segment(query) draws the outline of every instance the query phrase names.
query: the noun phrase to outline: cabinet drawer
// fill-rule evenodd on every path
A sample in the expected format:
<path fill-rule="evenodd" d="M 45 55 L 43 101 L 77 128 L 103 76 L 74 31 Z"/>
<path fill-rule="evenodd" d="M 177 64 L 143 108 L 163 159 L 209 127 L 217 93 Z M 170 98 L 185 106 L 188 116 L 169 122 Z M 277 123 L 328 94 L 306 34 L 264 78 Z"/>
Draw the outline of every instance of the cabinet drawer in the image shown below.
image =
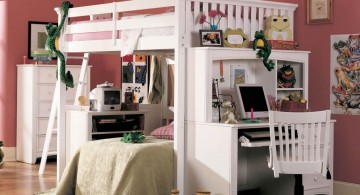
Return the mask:
<path fill-rule="evenodd" d="M 38 116 L 36 117 L 49 117 L 50 115 L 51 110 L 52 102 L 48 101 L 50 102 L 40 102 L 38 105 Z M 71 100 L 66 101 L 66 104 L 69 105 L 73 105 L 74 101 L 73 99 Z"/>
<path fill-rule="evenodd" d="M 55 89 L 55 85 L 48 85 L 42 84 L 44 85 L 39 85 L 38 96 L 40 101 L 47 100 L 48 100 L 52 101 L 53 99 Z M 66 100 L 70 102 L 73 102 L 76 94 L 77 87 L 76 83 L 74 87 L 75 88 L 68 88 L 68 90 L 66 92 Z M 85 83 L 84 85 L 84 89 L 87 87 Z"/>
<path fill-rule="evenodd" d="M 54 65 L 54 67 L 39 67 L 38 76 L 38 83 L 56 83 L 56 67 L 58 67 Z M 78 67 L 67 67 L 66 71 L 68 71 L 68 70 L 72 73 L 74 81 L 75 82 L 77 82 L 79 80 L 80 70 L 80 66 Z"/>
<path fill-rule="evenodd" d="M 66 69 L 69 70 L 73 76 L 74 83 L 78 83 L 80 75 L 81 67 L 81 66 L 77 67 L 70 67 Z M 86 74 L 85 76 L 85 78 L 84 82 L 87 82 L 86 78 Z M 87 70 L 89 70 L 88 68 Z"/>
<path fill-rule="evenodd" d="M 39 88 L 38 93 L 38 98 L 40 101 L 45 100 L 53 100 L 54 93 L 55 89 L 55 85 L 39 85 L 38 90 Z"/>
<path fill-rule="evenodd" d="M 54 64 L 54 67 L 39 67 L 38 72 L 38 83 L 56 83 L 56 67 Z"/>
<path fill-rule="evenodd" d="M 331 190 L 331 188 L 330 187 L 326 187 L 324 188 L 318 188 L 314 189 L 304 190 L 304 195 L 332 195 Z"/>
<path fill-rule="evenodd" d="M 43 151 L 44 144 L 45 140 L 45 135 L 39 135 L 37 141 L 37 152 L 40 153 Z M 57 137 L 56 135 L 52 135 L 49 149 L 50 152 L 56 151 L 57 147 Z"/>
<path fill-rule="evenodd" d="M 37 133 L 40 134 L 45 134 L 47 133 L 47 129 L 49 120 L 48 118 L 39 118 L 38 121 L 38 128 Z M 57 126 L 57 122 L 55 118 L 55 121 L 53 129 L 55 129 Z"/>
<path fill-rule="evenodd" d="M 332 185 L 331 184 L 332 180 L 325 179 L 327 178 L 322 176 L 321 174 L 304 174 L 303 177 L 303 185 L 305 190 L 309 189 L 318 188 L 328 187 Z"/>
<path fill-rule="evenodd" d="M 42 102 L 37 105 L 39 105 L 38 112 L 38 117 L 49 117 L 50 115 L 51 108 L 52 104 L 52 102 Z"/>

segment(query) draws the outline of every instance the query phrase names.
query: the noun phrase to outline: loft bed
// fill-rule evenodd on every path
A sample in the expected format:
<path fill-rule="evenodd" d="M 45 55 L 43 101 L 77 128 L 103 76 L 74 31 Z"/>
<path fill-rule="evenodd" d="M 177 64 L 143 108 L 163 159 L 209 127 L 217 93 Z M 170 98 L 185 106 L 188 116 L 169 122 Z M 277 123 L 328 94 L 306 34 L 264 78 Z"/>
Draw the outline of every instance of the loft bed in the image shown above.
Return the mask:
<path fill-rule="evenodd" d="M 173 50 L 178 46 L 177 42 L 180 34 L 183 35 L 182 39 L 186 40 L 188 46 L 198 46 L 197 37 L 199 29 L 209 29 L 210 27 L 207 23 L 199 24 L 198 19 L 202 14 L 207 15 L 210 10 L 219 10 L 226 14 L 226 17 L 220 20 L 219 29 L 233 28 L 231 29 L 242 28 L 245 34 L 252 40 L 256 31 L 264 29 L 266 17 L 272 15 L 287 15 L 293 22 L 294 15 L 293 13 L 296 7 L 292 4 L 261 1 L 242 0 L 236 1 L 204 0 L 187 0 L 182 3 L 184 13 L 176 15 L 176 6 L 178 5 L 176 0 L 155 0 L 150 3 L 143 0 L 134 0 L 130 1 L 118 2 L 71 8 L 68 14 L 69 21 L 65 22 L 64 30 L 61 37 L 60 50 L 67 53 L 80 52 L 118 52 L 124 50 L 124 47 L 133 47 L 135 51 L 152 50 Z M 178 23 L 184 23 L 186 28 L 180 29 Z M 60 9 L 58 7 L 56 10 L 61 17 Z M 123 56 L 127 54 L 120 54 Z"/>
<path fill-rule="evenodd" d="M 256 31 L 264 29 L 266 17 L 273 15 L 287 15 L 290 21 L 294 21 L 294 11 L 298 5 L 268 1 L 253 0 L 155 0 L 150 2 L 146 0 L 134 0 L 71 8 L 68 15 L 69 21 L 65 22 L 64 29 L 61 34 L 59 43 L 60 49 L 64 54 L 75 53 L 96 53 L 119 52 L 122 56 L 134 52 L 173 52 L 175 59 L 175 118 L 175 131 L 174 146 L 176 159 L 177 179 L 176 177 L 177 187 L 181 192 L 184 187 L 184 171 L 185 163 L 184 146 L 185 140 L 184 131 L 185 79 L 185 68 L 186 48 L 199 46 L 199 29 L 211 29 L 207 23 L 199 24 L 198 20 L 201 15 L 208 15 L 209 10 L 219 10 L 226 14 L 225 18 L 221 19 L 218 29 L 223 30 L 230 28 L 234 29 L 241 28 L 252 41 Z M 65 89 L 63 85 L 58 93 L 59 98 L 58 135 L 59 139 L 58 146 L 58 179 L 64 169 L 64 154 L 65 138 L 63 134 L 65 127 L 64 115 L 65 111 L 65 103 L 62 99 Z M 130 38 L 136 41 L 126 41 L 123 37 L 133 32 L 139 35 Z M 60 20 L 62 14 L 59 8 L 56 8 Z M 154 31 L 148 35 L 147 30 Z M 292 22 L 291 30 L 295 29 Z"/>

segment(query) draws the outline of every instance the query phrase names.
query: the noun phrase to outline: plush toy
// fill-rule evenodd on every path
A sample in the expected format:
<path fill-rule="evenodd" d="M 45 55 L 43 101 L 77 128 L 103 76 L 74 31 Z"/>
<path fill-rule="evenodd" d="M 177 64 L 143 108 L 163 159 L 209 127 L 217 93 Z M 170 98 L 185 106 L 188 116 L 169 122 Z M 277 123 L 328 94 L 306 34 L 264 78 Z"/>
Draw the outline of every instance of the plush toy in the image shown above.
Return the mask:
<path fill-rule="evenodd" d="M 233 47 L 238 48 L 245 47 L 248 45 L 249 41 L 248 37 L 246 36 L 241 28 L 235 29 L 237 30 L 232 30 L 231 28 L 227 28 L 224 33 L 224 44 L 229 47 Z"/>
<path fill-rule="evenodd" d="M 293 88 L 296 81 L 295 74 L 293 69 L 290 65 L 286 65 L 284 64 L 282 68 L 279 69 L 278 74 L 278 81 L 277 79 L 278 87 L 281 88 Z"/>
<path fill-rule="evenodd" d="M 274 69 L 274 62 L 271 60 L 268 61 L 268 59 L 271 53 L 271 45 L 268 44 L 264 34 L 262 30 L 255 32 L 255 38 L 253 44 L 253 50 L 259 49 L 257 53 L 257 57 L 264 59 L 262 60 L 264 65 L 267 69 L 268 71 L 272 71 L 270 70 Z"/>
<path fill-rule="evenodd" d="M 124 133 L 123 137 L 120 139 L 122 142 L 129 143 L 142 143 L 145 138 L 144 134 L 140 132 L 132 131 L 128 133 Z"/>
<path fill-rule="evenodd" d="M 239 122 L 236 119 L 234 112 L 233 104 L 229 101 L 224 101 L 222 105 L 223 107 L 226 111 L 223 115 L 222 113 L 221 121 L 227 124 L 236 124 Z"/>
<path fill-rule="evenodd" d="M 269 40 L 277 40 L 292 41 L 293 37 L 292 36 L 292 32 L 290 28 L 290 22 L 288 16 L 282 16 L 272 15 L 266 19 L 266 24 L 265 37 Z"/>
<path fill-rule="evenodd" d="M 70 8 L 74 6 L 68 1 L 63 1 L 61 5 L 61 8 L 63 12 L 63 15 L 60 23 L 58 27 L 55 26 L 51 23 L 47 24 L 46 27 L 47 38 L 46 42 L 45 49 L 51 53 L 57 56 L 60 61 L 60 80 L 66 84 L 66 88 L 71 87 L 69 88 L 74 88 L 73 77 L 70 71 L 66 72 L 65 62 L 65 58 L 63 54 L 56 48 L 56 40 L 59 36 L 65 20 L 68 14 L 69 7 Z M 58 77 L 58 69 L 56 69 L 56 77 Z"/>
<path fill-rule="evenodd" d="M 2 169 L 4 165 L 3 159 L 5 155 L 4 154 L 4 153 L 1 149 L 1 148 L 3 145 L 3 141 L 0 141 L 0 169 Z"/>
<path fill-rule="evenodd" d="M 304 100 L 299 92 L 292 92 L 294 93 L 290 93 L 288 97 L 290 101 L 300 101 L 301 103 L 305 103 L 305 100 Z"/>

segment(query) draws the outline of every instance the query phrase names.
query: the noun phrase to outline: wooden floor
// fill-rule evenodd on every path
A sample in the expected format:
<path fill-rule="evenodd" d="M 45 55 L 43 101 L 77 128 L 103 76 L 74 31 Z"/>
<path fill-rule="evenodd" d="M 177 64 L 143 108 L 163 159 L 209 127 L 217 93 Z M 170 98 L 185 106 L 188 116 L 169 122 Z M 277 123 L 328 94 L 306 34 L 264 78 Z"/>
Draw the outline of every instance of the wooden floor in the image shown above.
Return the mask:
<path fill-rule="evenodd" d="M 45 172 L 42 176 L 38 174 L 39 167 L 39 163 L 35 164 L 35 165 L 18 162 L 5 162 L 5 166 L 0 171 L 0 195 L 31 195 L 36 192 L 45 191 L 55 187 L 56 185 L 56 161 L 52 160 L 47 163 Z"/>

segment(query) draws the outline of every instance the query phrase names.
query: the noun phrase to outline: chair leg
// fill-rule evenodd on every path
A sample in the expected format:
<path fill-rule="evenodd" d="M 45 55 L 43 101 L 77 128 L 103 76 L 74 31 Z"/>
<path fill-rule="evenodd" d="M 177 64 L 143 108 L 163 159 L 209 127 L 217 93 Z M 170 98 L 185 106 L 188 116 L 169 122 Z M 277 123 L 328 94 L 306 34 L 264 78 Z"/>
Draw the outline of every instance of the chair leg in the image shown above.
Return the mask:
<path fill-rule="evenodd" d="M 295 184 L 294 191 L 294 195 L 304 195 L 304 188 L 302 182 L 302 174 L 296 174 L 295 177 Z"/>

